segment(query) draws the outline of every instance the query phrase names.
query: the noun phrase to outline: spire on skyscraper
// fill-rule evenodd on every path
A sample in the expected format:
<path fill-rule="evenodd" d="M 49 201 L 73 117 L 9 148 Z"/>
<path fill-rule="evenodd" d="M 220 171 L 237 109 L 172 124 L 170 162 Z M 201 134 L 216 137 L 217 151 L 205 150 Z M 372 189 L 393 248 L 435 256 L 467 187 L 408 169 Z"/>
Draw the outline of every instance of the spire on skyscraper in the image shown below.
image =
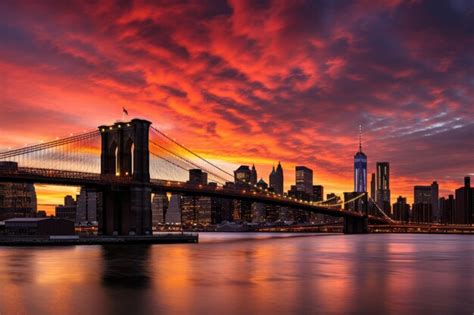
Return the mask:
<path fill-rule="evenodd" d="M 362 127 L 363 126 L 359 125 L 359 151 L 355 154 L 354 159 L 354 192 L 367 192 L 367 157 L 362 151 Z"/>

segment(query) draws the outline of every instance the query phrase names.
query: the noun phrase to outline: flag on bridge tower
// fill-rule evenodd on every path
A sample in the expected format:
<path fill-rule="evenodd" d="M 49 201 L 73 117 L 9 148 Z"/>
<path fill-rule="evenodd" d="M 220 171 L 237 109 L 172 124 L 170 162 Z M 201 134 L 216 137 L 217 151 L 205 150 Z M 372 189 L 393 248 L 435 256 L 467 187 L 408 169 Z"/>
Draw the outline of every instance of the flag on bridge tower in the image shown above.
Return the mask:
<path fill-rule="evenodd" d="M 128 112 L 126 108 L 125 107 L 121 108 L 123 109 L 122 114 L 122 121 L 125 121 L 125 115 L 128 116 Z"/>

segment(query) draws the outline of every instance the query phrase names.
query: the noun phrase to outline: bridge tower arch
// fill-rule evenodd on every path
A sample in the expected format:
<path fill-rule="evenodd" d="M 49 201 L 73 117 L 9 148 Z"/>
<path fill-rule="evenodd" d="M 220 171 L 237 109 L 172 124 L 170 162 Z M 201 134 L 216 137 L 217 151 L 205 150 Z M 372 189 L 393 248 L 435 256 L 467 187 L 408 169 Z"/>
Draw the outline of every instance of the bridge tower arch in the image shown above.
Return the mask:
<path fill-rule="evenodd" d="M 151 194 L 149 164 L 149 129 L 151 122 L 140 119 L 134 119 L 128 122 L 118 122 L 112 125 L 103 125 L 98 127 L 101 134 L 101 176 L 117 177 L 117 184 L 103 189 L 103 203 L 102 212 L 99 216 L 99 233 L 107 235 L 140 235 L 151 234 L 152 230 L 151 219 Z"/>

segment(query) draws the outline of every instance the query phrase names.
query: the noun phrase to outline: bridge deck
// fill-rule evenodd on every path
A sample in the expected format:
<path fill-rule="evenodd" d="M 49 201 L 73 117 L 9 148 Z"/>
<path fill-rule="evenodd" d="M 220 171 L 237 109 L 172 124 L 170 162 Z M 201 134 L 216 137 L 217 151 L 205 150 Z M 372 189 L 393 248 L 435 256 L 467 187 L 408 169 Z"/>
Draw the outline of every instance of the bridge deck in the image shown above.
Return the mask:
<path fill-rule="evenodd" d="M 150 185 L 153 192 L 162 192 L 181 193 L 189 195 L 197 195 L 235 199 L 278 205 L 285 207 L 301 209 L 307 211 L 338 217 L 349 217 L 360 218 L 364 217 L 364 213 L 345 210 L 327 206 L 317 205 L 308 201 L 301 201 L 284 197 L 268 192 L 258 192 L 250 190 L 225 189 L 219 186 L 215 187 L 206 185 L 194 185 L 182 182 L 171 181 L 152 179 Z M 16 170 L 0 170 L 0 182 L 22 182 L 44 184 L 78 186 L 92 186 L 96 187 L 115 186 L 128 186 L 136 184 L 131 178 L 97 174 L 98 173 L 90 173 L 51 169 L 29 168 L 20 167 Z M 375 223 L 388 223 L 385 218 L 373 216 L 369 216 L 369 221 Z"/>

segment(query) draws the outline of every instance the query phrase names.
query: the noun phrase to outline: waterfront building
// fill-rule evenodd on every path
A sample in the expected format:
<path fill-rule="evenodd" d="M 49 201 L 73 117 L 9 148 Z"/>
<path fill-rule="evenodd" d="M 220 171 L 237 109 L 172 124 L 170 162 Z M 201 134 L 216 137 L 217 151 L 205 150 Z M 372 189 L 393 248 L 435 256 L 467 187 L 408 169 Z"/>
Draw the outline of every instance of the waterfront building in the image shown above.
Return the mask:
<path fill-rule="evenodd" d="M 207 196 L 188 196 L 184 195 L 186 196 L 182 196 L 181 205 L 181 221 L 183 225 L 208 225 L 212 223 L 212 208 L 213 204 L 212 202 L 212 198 Z"/>
<path fill-rule="evenodd" d="M 261 223 L 265 222 L 265 217 L 267 209 L 271 205 L 268 205 L 264 203 L 254 202 L 251 207 L 252 207 L 251 213 L 252 221 L 253 222 L 257 223 Z M 257 187 L 262 190 L 268 189 L 268 184 L 261 178 L 257 183 Z"/>
<path fill-rule="evenodd" d="M 181 222 L 181 195 L 179 194 L 172 194 L 169 201 L 169 205 L 165 218 L 167 224 L 180 224 Z"/>
<path fill-rule="evenodd" d="M 26 217 L 34 217 L 37 210 L 37 201 L 35 188 L 33 184 L 25 183 L 0 183 L 0 221 L 11 218 Z M 18 165 L 16 162 L 2 161 L 0 164 L 0 169 L 3 170 L 14 171 L 18 170 Z"/>
<path fill-rule="evenodd" d="M 169 206 L 169 202 L 168 197 L 166 194 L 154 194 L 152 200 L 152 225 L 155 227 L 162 224 L 166 223 L 166 214 Z"/>
<path fill-rule="evenodd" d="M 224 198 L 220 198 L 219 201 L 219 211 L 216 212 L 216 223 L 220 223 L 225 221 L 229 222 L 233 221 L 233 201 L 232 199 Z"/>
<path fill-rule="evenodd" d="M 17 217 L 34 217 L 37 209 L 37 202 L 35 188 L 33 184 L 21 183 L 0 183 L 0 221 Z"/>
<path fill-rule="evenodd" d="M 414 204 L 430 204 L 432 213 L 434 220 L 439 221 L 439 186 L 435 180 L 431 185 L 427 186 L 418 185 L 414 187 Z"/>
<path fill-rule="evenodd" d="M 5 221 L 5 228 L 6 234 L 11 235 L 75 235 L 75 229 L 73 220 L 71 220 L 60 218 L 54 218 L 50 217 L 48 218 L 12 218 Z"/>
<path fill-rule="evenodd" d="M 273 189 L 273 191 L 277 193 L 278 194 L 283 194 L 284 190 L 284 179 L 283 170 L 280 162 L 279 161 L 277 168 L 273 167 L 273 169 L 269 177 L 269 187 Z"/>
<path fill-rule="evenodd" d="M 433 182 L 430 187 L 431 187 L 431 202 L 432 206 L 433 218 L 436 222 L 439 222 L 440 218 L 439 198 L 439 186 L 437 182 L 435 181 L 433 181 Z"/>
<path fill-rule="evenodd" d="M 199 196 L 187 196 L 185 195 L 181 197 L 181 224 L 185 225 L 189 225 L 198 224 L 198 214 L 197 216 L 199 209 Z"/>
<path fill-rule="evenodd" d="M 376 162 L 376 201 L 378 206 L 389 216 L 391 216 L 391 207 L 390 200 L 391 202 L 390 189 L 390 167 L 389 162 Z"/>
<path fill-rule="evenodd" d="M 252 222 L 252 202 L 245 200 L 233 200 L 232 219 L 235 222 Z"/>
<path fill-rule="evenodd" d="M 76 201 L 74 201 L 73 197 L 69 195 L 66 195 L 64 199 L 64 205 L 62 205 L 56 206 L 55 211 L 55 217 L 70 220 L 74 222 L 76 221 L 76 215 L 77 205 Z"/>
<path fill-rule="evenodd" d="M 299 223 L 303 223 L 308 221 L 309 215 L 308 217 L 309 212 L 299 209 L 289 209 L 284 217 L 284 220 L 294 221 Z M 307 191 L 302 189 L 302 185 L 299 186 L 295 185 L 291 185 L 290 189 L 288 192 L 288 196 L 300 200 L 311 200 L 312 196 L 312 194 L 307 193 Z"/>
<path fill-rule="evenodd" d="M 428 223 L 432 222 L 433 218 L 432 217 L 432 207 L 431 203 L 414 203 L 412 209 L 412 222 L 421 223 Z"/>
<path fill-rule="evenodd" d="M 98 222 L 98 216 L 102 211 L 102 193 L 98 192 L 96 189 L 92 188 L 81 187 L 80 193 L 77 197 L 76 220 L 75 218 L 76 223 L 88 222 L 89 223 Z M 72 205 L 71 201 L 67 202 L 65 200 L 65 205 Z"/>

